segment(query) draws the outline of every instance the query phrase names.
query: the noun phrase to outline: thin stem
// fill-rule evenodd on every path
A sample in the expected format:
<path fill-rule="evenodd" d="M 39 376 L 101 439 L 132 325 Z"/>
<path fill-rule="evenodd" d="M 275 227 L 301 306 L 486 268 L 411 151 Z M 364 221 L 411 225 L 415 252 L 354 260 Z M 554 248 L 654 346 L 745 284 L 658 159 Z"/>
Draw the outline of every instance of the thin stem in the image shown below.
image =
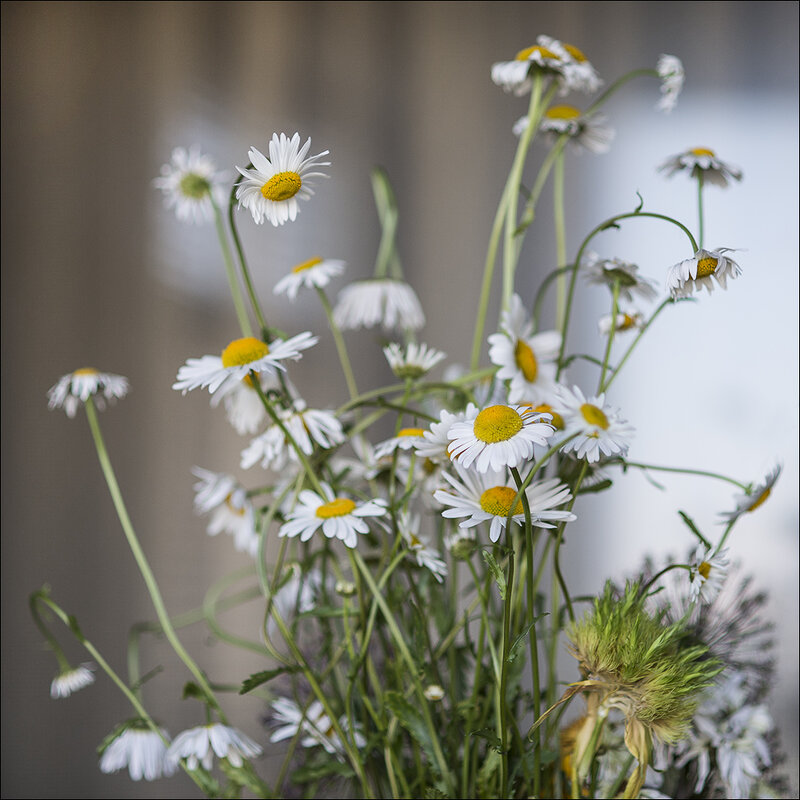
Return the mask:
<path fill-rule="evenodd" d="M 566 253 L 565 206 L 564 192 L 565 188 L 565 160 L 563 147 L 555 162 L 553 189 L 554 215 L 554 221 L 556 244 L 556 261 L 559 268 L 566 265 L 567 258 Z M 556 308 L 556 328 L 561 329 L 564 319 L 566 296 L 566 276 L 561 272 L 557 281 Z"/>
<path fill-rule="evenodd" d="M 614 282 L 612 290 L 612 299 L 611 322 L 599 379 L 597 393 L 602 393 L 604 389 L 605 376 L 608 369 L 609 361 L 613 342 L 616 331 L 620 286 L 620 282 L 617 278 Z"/>
<path fill-rule="evenodd" d="M 358 396 L 358 391 L 351 364 L 349 358 L 345 342 L 341 332 L 334 320 L 332 307 L 323 288 L 317 287 L 317 292 L 328 320 L 330 329 L 334 339 L 341 366 L 343 370 L 349 393 L 351 402 L 355 400 Z"/>
<path fill-rule="evenodd" d="M 703 199 L 704 177 L 702 171 L 698 171 L 698 236 L 699 248 L 702 249 L 704 241 L 704 212 Z"/>
<path fill-rule="evenodd" d="M 724 481 L 734 485 L 746 492 L 749 486 L 727 476 L 709 471 L 678 467 L 668 467 L 629 461 L 625 459 L 619 459 L 620 463 L 626 468 L 633 467 L 645 470 L 650 470 L 683 474 L 704 476 Z"/>
<path fill-rule="evenodd" d="M 503 639 L 499 695 L 500 740 L 502 749 L 501 760 L 501 792 L 500 797 L 508 797 L 509 766 L 508 761 L 508 719 L 510 712 L 507 702 L 507 690 L 509 658 L 511 639 L 511 618 L 512 610 L 511 605 L 513 590 L 515 560 L 513 547 L 509 547 L 502 631 Z M 511 528 L 507 528 L 507 533 Z"/>
<path fill-rule="evenodd" d="M 216 229 L 222 252 L 227 277 L 237 317 L 243 336 L 252 337 L 252 329 L 243 300 L 225 230 L 221 212 L 213 198 L 211 198 Z"/>

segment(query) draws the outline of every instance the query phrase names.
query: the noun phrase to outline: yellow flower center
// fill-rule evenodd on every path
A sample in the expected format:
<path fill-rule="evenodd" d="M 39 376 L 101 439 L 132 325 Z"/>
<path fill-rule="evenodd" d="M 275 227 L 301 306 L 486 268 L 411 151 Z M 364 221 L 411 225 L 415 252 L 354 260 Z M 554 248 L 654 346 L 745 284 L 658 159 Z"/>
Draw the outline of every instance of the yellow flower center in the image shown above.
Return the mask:
<path fill-rule="evenodd" d="M 586 421 L 590 424 L 601 428 L 605 430 L 608 429 L 609 425 L 607 417 L 601 409 L 589 403 L 585 403 L 580 406 L 581 413 Z"/>
<path fill-rule="evenodd" d="M 623 319 L 620 325 L 618 325 L 618 330 L 628 330 L 636 325 L 637 321 L 636 317 L 625 313 L 623 315 Z"/>
<path fill-rule="evenodd" d="M 707 277 L 714 273 L 718 264 L 718 259 L 711 257 L 701 258 L 698 262 L 697 278 Z"/>
<path fill-rule="evenodd" d="M 490 514 L 501 517 L 507 517 L 511 509 L 511 505 L 518 492 L 511 487 L 501 486 L 496 486 L 486 490 L 481 494 L 480 501 L 480 505 L 483 511 Z M 514 507 L 513 514 L 518 514 L 523 513 L 523 509 L 521 501 L 519 499 Z"/>
<path fill-rule="evenodd" d="M 229 367 L 245 365 L 256 361 L 263 357 L 269 353 L 269 347 L 263 342 L 253 337 L 245 337 L 233 341 L 223 350 L 221 355 L 223 367 L 229 368 Z"/>
<path fill-rule="evenodd" d="M 559 60 L 559 56 L 549 49 L 538 45 L 535 45 L 520 51 L 516 56 L 514 60 L 523 61 L 529 61 L 535 54 L 539 54 L 541 57 L 555 60 Z"/>
<path fill-rule="evenodd" d="M 81 368 L 73 372 L 73 376 L 88 375 L 95 375 L 100 374 L 98 370 L 94 368 L 90 368 Z"/>
<path fill-rule="evenodd" d="M 537 360 L 530 346 L 521 339 L 515 344 L 515 361 L 517 366 L 522 372 L 526 380 L 531 383 L 535 381 L 538 370 Z"/>
<path fill-rule="evenodd" d="M 207 178 L 194 173 L 186 173 L 181 179 L 179 183 L 179 189 L 182 195 L 193 200 L 199 200 L 209 194 L 211 186 Z"/>
<path fill-rule="evenodd" d="M 313 267 L 322 262 L 323 259 L 320 257 L 315 257 L 296 266 L 292 268 L 292 273 L 299 273 L 309 269 Z"/>
<path fill-rule="evenodd" d="M 317 517 L 325 519 L 336 517 L 345 516 L 349 514 L 355 509 L 356 505 L 353 501 L 347 498 L 337 498 L 317 508 L 315 513 Z"/>
<path fill-rule="evenodd" d="M 403 428 L 398 432 L 397 437 L 404 437 L 423 436 L 425 430 L 421 428 Z"/>
<path fill-rule="evenodd" d="M 587 59 L 583 52 L 578 48 L 572 45 L 565 43 L 561 43 L 564 48 L 575 61 L 581 63 L 587 61 Z"/>
<path fill-rule="evenodd" d="M 551 423 L 555 428 L 560 430 L 564 428 L 564 421 L 561 415 L 553 411 L 553 407 L 548 404 L 541 404 L 532 408 L 532 411 L 539 413 L 547 413 L 551 415 L 552 419 Z"/>
<path fill-rule="evenodd" d="M 245 509 L 236 507 L 232 503 L 232 494 L 228 494 L 224 501 L 230 511 L 235 514 L 239 516 L 245 516 Z"/>
<path fill-rule="evenodd" d="M 765 502 L 771 493 L 771 488 L 766 488 L 752 504 L 748 507 L 747 511 L 753 511 Z"/>
<path fill-rule="evenodd" d="M 410 548 L 417 548 L 421 547 L 422 543 L 420 539 L 413 533 L 410 533 Z"/>
<path fill-rule="evenodd" d="M 712 568 L 710 563 L 704 560 L 698 567 L 698 572 L 704 580 L 707 580 Z"/>
<path fill-rule="evenodd" d="M 241 381 L 249 388 L 255 391 L 256 387 L 252 379 L 250 374 L 247 374 Z M 255 373 L 258 378 L 259 373 Z"/>
<path fill-rule="evenodd" d="M 715 157 L 715 152 L 712 150 L 707 148 L 697 147 L 690 150 L 693 155 L 698 156 L 704 156 Z"/>
<path fill-rule="evenodd" d="M 574 106 L 566 105 L 561 105 L 557 106 L 553 106 L 546 111 L 545 116 L 550 119 L 574 119 L 581 116 L 581 111 Z"/>
<path fill-rule="evenodd" d="M 484 443 L 494 443 L 509 440 L 523 428 L 523 422 L 519 414 L 513 409 L 504 405 L 495 405 L 482 410 L 477 416 L 474 422 L 473 428 L 475 436 Z"/>
<path fill-rule="evenodd" d="M 277 202 L 288 200 L 292 197 L 300 190 L 302 183 L 301 177 L 298 173 L 291 171 L 285 171 L 273 175 L 261 188 L 261 192 L 265 199 Z"/>

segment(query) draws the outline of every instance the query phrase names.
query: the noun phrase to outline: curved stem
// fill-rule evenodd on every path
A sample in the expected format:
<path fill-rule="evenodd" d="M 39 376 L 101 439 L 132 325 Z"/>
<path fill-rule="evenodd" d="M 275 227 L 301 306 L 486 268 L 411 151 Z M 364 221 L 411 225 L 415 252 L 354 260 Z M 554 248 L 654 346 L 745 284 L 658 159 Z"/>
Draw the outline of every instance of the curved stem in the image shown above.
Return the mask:
<path fill-rule="evenodd" d="M 221 213 L 217 205 L 212 198 L 212 204 L 216 229 L 221 248 L 230 290 L 240 328 L 244 337 L 252 337 L 252 330 L 245 306 L 236 274 L 227 238 Z"/>
<path fill-rule="evenodd" d="M 668 467 L 629 461 L 621 458 L 619 461 L 625 468 L 632 467 L 638 468 L 644 470 L 650 470 L 682 474 L 697 475 L 721 480 L 730 483 L 747 492 L 749 486 L 725 475 L 704 470 L 676 467 Z"/>

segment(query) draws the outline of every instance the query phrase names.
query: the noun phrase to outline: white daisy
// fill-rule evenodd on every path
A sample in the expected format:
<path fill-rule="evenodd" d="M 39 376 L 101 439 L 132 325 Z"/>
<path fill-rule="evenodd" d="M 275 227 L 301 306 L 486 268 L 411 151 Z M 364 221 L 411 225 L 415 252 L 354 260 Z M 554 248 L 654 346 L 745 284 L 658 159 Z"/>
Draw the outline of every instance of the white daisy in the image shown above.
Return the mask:
<path fill-rule="evenodd" d="M 280 362 L 287 359 L 296 360 L 300 358 L 301 351 L 307 349 L 317 343 L 318 339 L 309 332 L 304 332 L 286 340 L 277 339 L 268 345 L 262 341 L 253 337 L 246 337 L 234 340 L 223 350 L 221 356 L 206 355 L 200 358 L 191 358 L 178 370 L 177 379 L 172 388 L 185 393 L 196 388 L 208 388 L 211 394 L 220 391 L 223 395 L 239 386 L 240 382 L 251 373 L 274 372 L 278 369 L 286 369 Z"/>
<path fill-rule="evenodd" d="M 195 492 L 194 507 L 196 514 L 211 514 L 207 531 L 209 535 L 216 536 L 222 531 L 234 537 L 234 545 L 237 550 L 255 556 L 258 550 L 259 538 L 256 529 L 255 509 L 247 496 L 246 490 L 230 475 L 212 472 L 195 466 L 191 471 L 199 480 L 193 487 Z"/>
<path fill-rule="evenodd" d="M 410 450 L 415 448 L 424 443 L 424 438 L 425 428 L 402 428 L 395 436 L 376 445 L 374 452 L 374 458 L 378 460 L 392 454 L 397 450 Z"/>
<path fill-rule="evenodd" d="M 136 719 L 125 723 L 115 737 L 102 751 L 99 765 L 102 772 L 109 775 L 127 767 L 131 780 L 138 781 L 142 778 L 149 781 L 173 775 L 178 767 L 175 763 L 166 759 L 167 747 L 162 737 L 150 728 L 144 720 Z M 162 727 L 161 732 L 165 739 L 169 739 L 168 733 Z"/>
<path fill-rule="evenodd" d="M 569 105 L 560 105 L 548 108 L 541 121 L 539 130 L 547 136 L 551 144 L 555 144 L 562 135 L 567 134 L 574 149 L 578 152 L 585 150 L 598 154 L 607 153 L 616 132 L 607 125 L 605 116 L 598 113 L 583 116 L 581 110 Z M 522 117 L 513 127 L 514 135 L 521 136 L 528 124 L 528 117 Z"/>
<path fill-rule="evenodd" d="M 269 144 L 269 159 L 253 146 L 248 153 L 253 169 L 236 168 L 244 178 L 237 187 L 236 196 L 240 206 L 249 209 L 256 223 L 260 224 L 266 218 L 276 227 L 290 220 L 294 222 L 299 211 L 298 198 L 307 200 L 314 194 L 308 179 L 316 177 L 327 177 L 324 173 L 312 171 L 315 167 L 328 166 L 330 162 L 319 160 L 329 153 L 327 150 L 317 155 L 306 158 L 311 142 L 310 137 L 301 148 L 299 134 L 295 133 L 291 139 L 283 133 L 274 134 Z"/>
<path fill-rule="evenodd" d="M 519 296 L 515 294 L 511 299 L 509 309 L 501 315 L 501 332 L 488 336 L 490 361 L 500 367 L 496 374 L 498 380 L 511 380 L 508 397 L 510 403 L 538 403 L 554 392 L 556 377 L 556 362 L 561 344 L 561 334 L 555 330 L 534 334 L 532 320 L 527 313 Z"/>
<path fill-rule="evenodd" d="M 452 413 L 444 409 L 440 413 L 440 421 L 431 423 L 429 430 L 423 432 L 423 441 L 416 444 L 416 452 L 418 456 L 428 459 L 437 464 L 449 463 L 451 441 L 448 436 L 449 428 L 456 422 L 463 422 L 471 415 L 477 415 L 478 409 L 473 403 L 469 403 L 466 409 L 462 412 Z"/>
<path fill-rule="evenodd" d="M 566 64 L 556 52 L 542 45 L 534 45 L 518 52 L 512 61 L 494 63 L 491 70 L 491 78 L 494 83 L 502 88 L 507 92 L 511 92 L 518 96 L 526 94 L 531 88 L 531 74 L 538 70 L 546 74 L 564 76 Z"/>
<path fill-rule="evenodd" d="M 702 178 L 704 183 L 710 183 L 722 187 L 727 187 L 729 180 L 741 181 L 743 172 L 737 167 L 718 159 L 714 151 L 703 147 L 696 147 L 671 157 L 658 167 L 659 171 L 665 171 L 667 178 L 680 171 L 689 171 L 692 178 Z"/>
<path fill-rule="evenodd" d="M 218 393 L 211 396 L 211 406 L 217 406 L 222 399 L 229 422 L 240 435 L 251 434 L 255 433 L 262 425 L 267 416 L 264 404 L 249 375 L 223 394 Z M 281 384 L 276 372 L 262 372 L 257 376 L 263 393 L 273 390 L 280 390 Z"/>
<path fill-rule="evenodd" d="M 557 40 L 545 35 L 538 35 L 537 44 L 557 54 L 563 62 L 564 86 L 562 93 L 572 90 L 591 94 L 599 90 L 604 83 L 592 65 L 581 50 L 573 45 Z"/>
<path fill-rule="evenodd" d="M 68 697 L 75 692 L 92 684 L 96 681 L 93 673 L 94 665 L 90 663 L 85 663 L 75 668 L 71 668 L 64 670 L 52 680 L 50 690 L 51 697 L 55 699 Z"/>
<path fill-rule="evenodd" d="M 363 518 L 383 516 L 386 512 L 386 502 L 380 499 L 369 501 L 359 505 L 349 498 L 336 496 L 329 484 L 322 483 L 323 497 L 310 490 L 303 490 L 299 496 L 299 503 L 287 516 L 287 520 L 280 529 L 279 536 L 295 537 L 299 535 L 302 542 L 308 541 L 321 526 L 325 537 L 341 539 L 348 548 L 355 548 L 357 544 L 357 534 L 366 534 L 370 528 Z"/>
<path fill-rule="evenodd" d="M 456 465 L 457 478 L 445 473 L 444 477 L 453 489 L 437 490 L 434 498 L 447 507 L 441 514 L 447 518 L 467 518 L 458 525 L 462 528 L 469 528 L 490 521 L 489 539 L 493 542 L 497 542 L 506 525 L 512 503 L 517 495 L 517 488 L 509 485 L 505 471 L 489 470 L 480 475 Z M 524 490 L 529 503 L 532 524 L 537 527 L 548 528 L 556 527 L 551 523 L 575 521 L 576 517 L 571 512 L 555 510 L 559 506 L 569 501 L 572 497 L 569 489 L 556 478 L 533 483 Z M 521 498 L 513 508 L 512 522 L 523 526 L 526 520 Z"/>
<path fill-rule="evenodd" d="M 740 493 L 735 496 L 736 507 L 733 511 L 720 514 L 723 523 L 732 523 L 745 513 L 753 511 L 762 505 L 768 498 L 782 471 L 782 464 L 777 464 L 762 481 L 754 485 L 748 493 Z"/>
<path fill-rule="evenodd" d="M 775 726 L 766 704 L 748 704 L 736 711 L 730 718 L 719 736 L 720 740 L 717 749 L 717 764 L 720 775 L 728 790 L 728 797 L 751 797 L 752 785 L 763 777 L 766 768 L 772 765 L 767 735 Z"/>
<path fill-rule="evenodd" d="M 411 342 L 404 349 L 399 343 L 391 343 L 382 350 L 392 370 L 397 377 L 403 379 L 417 379 L 428 373 L 436 365 L 446 357 L 445 353 L 430 347 L 425 344 L 419 344 Z"/>
<path fill-rule="evenodd" d="M 101 409 L 105 407 L 105 400 L 112 401 L 123 397 L 127 394 L 129 386 L 128 379 L 122 376 L 100 372 L 93 368 L 81 368 L 67 375 L 61 377 L 57 383 L 48 390 L 48 406 L 51 410 L 55 408 L 63 408 L 69 417 L 74 417 L 79 405 L 86 402 L 90 396 L 94 396 L 97 407 Z"/>
<path fill-rule="evenodd" d="M 663 54 L 658 59 L 656 70 L 661 81 L 660 91 L 662 96 L 656 106 L 658 110 L 669 112 L 674 108 L 683 86 L 685 73 L 681 60 L 675 56 Z"/>
<path fill-rule="evenodd" d="M 564 387 L 559 387 L 559 400 L 564 409 L 565 435 L 579 434 L 564 445 L 563 452 L 568 453 L 574 451 L 577 458 L 587 460 L 590 464 L 599 460 L 601 456 L 626 455 L 634 429 L 620 415 L 619 410 L 606 404 L 604 393 L 587 399 L 578 387 L 574 386 L 572 391 Z"/>
<path fill-rule="evenodd" d="M 695 601 L 699 598 L 701 602 L 708 604 L 712 602 L 720 592 L 728 570 L 729 562 L 727 548 L 714 554 L 702 544 L 697 548 L 692 564 L 691 581 L 689 592 L 689 601 Z"/>
<path fill-rule="evenodd" d="M 643 299 L 649 301 L 657 296 L 655 282 L 638 274 L 638 266 L 617 258 L 601 259 L 597 253 L 590 251 L 585 253 L 580 266 L 581 271 L 588 283 L 598 285 L 607 285 L 611 291 L 615 283 L 619 283 L 619 299 L 628 302 L 633 302 L 633 295 L 637 294 Z"/>
<path fill-rule="evenodd" d="M 419 565 L 428 569 L 434 576 L 440 584 L 448 572 L 447 564 L 442 559 L 438 551 L 430 545 L 429 540 L 420 532 L 420 520 L 419 515 L 412 515 L 407 512 L 402 512 L 398 517 L 398 529 L 407 544 L 409 549 L 415 556 Z"/>
<path fill-rule="evenodd" d="M 423 694 L 428 701 L 437 702 L 443 699 L 445 695 L 444 688 L 437 684 L 430 684 L 423 690 Z"/>
<path fill-rule="evenodd" d="M 726 289 L 728 278 L 734 279 L 740 275 L 742 271 L 740 265 L 724 254 L 734 251 L 730 248 L 720 248 L 716 250 L 699 249 L 692 258 L 680 262 L 669 269 L 666 281 L 666 288 L 674 299 L 682 298 L 691 296 L 692 292 L 699 291 L 704 287 L 710 295 L 715 288 L 712 276 L 722 289 Z"/>
<path fill-rule="evenodd" d="M 618 312 L 615 320 L 614 327 L 615 333 L 634 330 L 641 330 L 644 324 L 644 319 L 642 314 L 634 312 Z M 598 322 L 598 329 L 601 335 L 608 335 L 612 327 L 612 314 L 602 316 Z"/>
<path fill-rule="evenodd" d="M 173 150 L 170 163 L 163 165 L 161 169 L 161 176 L 153 180 L 153 184 L 164 193 L 164 203 L 167 208 L 174 208 L 179 220 L 199 224 L 214 220 L 214 205 L 220 207 L 226 204 L 227 193 L 222 182 L 228 178 L 226 173 L 217 171 L 214 161 L 207 155 L 202 155 L 198 146 L 191 146 L 188 151 L 184 148 L 178 147 Z"/>
<path fill-rule="evenodd" d="M 254 758 L 262 754 L 262 749 L 258 744 L 243 733 L 231 727 L 216 723 L 197 727 L 181 732 L 173 741 L 167 751 L 166 760 L 176 765 L 182 759 L 186 759 L 187 770 L 195 770 L 201 763 L 205 770 L 211 770 L 215 753 L 219 759 L 226 759 L 234 767 L 241 767 L 246 759 Z"/>
<path fill-rule="evenodd" d="M 324 259 L 320 257 L 315 257 L 293 267 L 291 272 L 280 280 L 275 286 L 273 290 L 275 294 L 286 294 L 291 301 L 295 301 L 300 287 L 323 288 L 330 282 L 331 278 L 342 274 L 345 268 L 345 262 L 341 260 L 329 259 Z"/>
<path fill-rule="evenodd" d="M 339 293 L 336 306 L 333 313 L 335 324 L 342 330 L 374 327 L 379 324 L 385 329 L 417 330 L 425 325 L 425 317 L 416 294 L 410 285 L 402 281 L 391 279 L 371 279 L 355 282 L 346 287 Z"/>

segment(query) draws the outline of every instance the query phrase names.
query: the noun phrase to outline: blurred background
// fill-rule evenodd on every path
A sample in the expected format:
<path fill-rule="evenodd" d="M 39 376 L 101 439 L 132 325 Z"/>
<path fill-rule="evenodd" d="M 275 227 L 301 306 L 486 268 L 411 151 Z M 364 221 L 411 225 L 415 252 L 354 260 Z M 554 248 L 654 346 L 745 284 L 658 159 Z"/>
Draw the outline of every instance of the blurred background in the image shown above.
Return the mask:
<path fill-rule="evenodd" d="M 318 254 L 348 262 L 347 280 L 370 275 L 380 234 L 369 182 L 369 168 L 381 163 L 394 181 L 400 210 L 399 252 L 429 320 L 419 338 L 466 364 L 490 225 L 515 148 L 511 127 L 528 105 L 491 84 L 490 67 L 547 34 L 581 47 L 607 82 L 636 67 L 654 67 L 660 53 L 677 54 L 686 66 L 687 85 L 672 115 L 657 113 L 658 80 L 639 78 L 614 97 L 605 110 L 617 136 L 608 155 L 570 154 L 567 161 L 568 253 L 603 218 L 634 208 L 640 191 L 647 207 L 696 225 L 695 185 L 682 174 L 666 181 L 655 169 L 665 158 L 691 147 L 709 147 L 744 170 L 743 184 L 706 193 L 706 244 L 735 248 L 744 274 L 728 288 L 663 314 L 609 397 L 638 429 L 631 459 L 724 472 L 747 482 L 761 479 L 777 459 L 785 468 L 770 500 L 735 528 L 730 553 L 771 597 L 768 611 L 776 626 L 778 669 L 771 711 L 781 729 L 793 788 L 797 788 L 798 642 L 797 3 L 784 2 L 272 2 L 2 3 L 2 431 L 3 797 L 196 797 L 196 789 L 183 775 L 149 785 L 99 773 L 94 748 L 129 713 L 126 701 L 105 677 L 67 700 L 50 700 L 48 687 L 57 669 L 28 613 L 27 595 L 44 584 L 120 672 L 128 627 L 154 615 L 105 489 L 85 420 L 47 411 L 46 391 L 61 375 L 87 365 L 130 377 L 132 393 L 100 419 L 128 506 L 172 614 L 195 608 L 214 579 L 248 563 L 227 537 L 209 538 L 192 509 L 192 465 L 236 473 L 242 442 L 201 391 L 182 397 L 169 387 L 186 357 L 219 352 L 238 332 L 212 227 L 181 226 L 151 184 L 174 146 L 198 144 L 231 174 L 276 131 L 312 137 L 312 153 L 331 150 L 330 177 L 292 225 L 256 227 L 245 211 L 237 217 L 255 280 L 273 323 L 291 332 L 327 330 L 313 292 L 288 309 L 271 288 L 293 265 Z M 717 531 L 716 514 L 734 507 L 730 486 L 696 478 L 658 476 L 668 493 L 631 473 L 605 498 L 586 499 L 571 537 L 581 554 L 568 565 L 568 580 L 589 592 L 636 569 L 645 554 L 683 553 L 691 542 L 675 511 L 684 508 L 706 531 Z M 643 222 L 597 238 L 600 254 L 634 261 L 661 285 L 669 266 L 690 255 L 681 234 Z M 178 699 L 186 674 L 161 642 L 145 643 L 144 666 L 166 668 L 145 690 L 148 703 L 172 734 L 201 722 L 195 701 Z M 310 405 L 335 406 L 347 397 L 330 340 L 305 353 L 296 381 Z M 525 296 L 556 263 L 548 186 L 524 250 L 519 287 Z M 215 646 L 198 625 L 180 635 L 215 680 L 232 683 L 264 666 L 256 657 Z M 360 386 L 378 386 L 390 380 L 377 334 L 347 335 Z M 609 309 L 607 292 L 582 287 L 570 348 L 597 348 L 596 320 Z M 267 738 L 255 703 L 233 696 L 228 707 L 235 724 L 264 744 Z M 74 664 L 89 660 L 63 627 L 54 629 Z"/>

